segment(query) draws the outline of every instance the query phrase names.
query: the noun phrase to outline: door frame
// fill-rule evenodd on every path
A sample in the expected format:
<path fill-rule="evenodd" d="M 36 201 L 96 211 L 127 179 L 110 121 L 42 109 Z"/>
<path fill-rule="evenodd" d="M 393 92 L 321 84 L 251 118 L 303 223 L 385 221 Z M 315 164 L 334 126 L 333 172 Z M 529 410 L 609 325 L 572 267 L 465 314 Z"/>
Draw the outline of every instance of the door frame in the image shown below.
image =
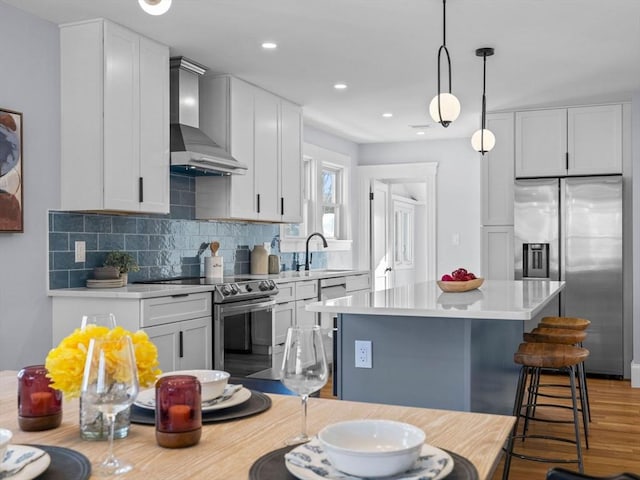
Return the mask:
<path fill-rule="evenodd" d="M 358 210 L 361 214 L 358 224 L 358 242 L 359 246 L 357 260 L 359 268 L 372 270 L 370 247 L 370 187 L 373 180 L 387 181 L 392 180 L 402 180 L 423 182 L 426 186 L 426 204 L 424 210 L 424 217 L 420 220 L 426 223 L 426 265 L 427 279 L 436 280 L 436 255 L 437 251 L 436 224 L 436 203 L 437 199 L 436 192 L 437 162 L 425 162 L 423 163 L 405 163 L 358 166 Z M 416 269 L 421 268 L 417 264 Z"/>

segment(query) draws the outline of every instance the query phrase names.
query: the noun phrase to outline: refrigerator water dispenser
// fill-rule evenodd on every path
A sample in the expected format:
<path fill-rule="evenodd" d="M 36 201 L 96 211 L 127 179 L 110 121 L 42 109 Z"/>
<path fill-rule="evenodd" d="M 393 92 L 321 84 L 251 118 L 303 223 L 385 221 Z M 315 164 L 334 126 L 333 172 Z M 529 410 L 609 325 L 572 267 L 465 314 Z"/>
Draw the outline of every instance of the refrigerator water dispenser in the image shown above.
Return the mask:
<path fill-rule="evenodd" d="M 549 243 L 523 243 L 523 278 L 549 278 Z"/>

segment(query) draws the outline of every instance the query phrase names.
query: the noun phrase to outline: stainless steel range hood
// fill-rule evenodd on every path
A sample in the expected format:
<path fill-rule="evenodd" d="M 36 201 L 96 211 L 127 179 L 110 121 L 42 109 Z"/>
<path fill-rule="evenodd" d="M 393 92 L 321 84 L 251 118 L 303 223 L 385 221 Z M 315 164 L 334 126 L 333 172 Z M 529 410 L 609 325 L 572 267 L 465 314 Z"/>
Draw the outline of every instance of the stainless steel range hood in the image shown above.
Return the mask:
<path fill-rule="evenodd" d="M 206 72 L 206 68 L 184 57 L 171 57 L 170 62 L 170 133 L 171 171 L 193 175 L 217 175 L 244 174 L 248 167 L 237 160 L 199 129 L 199 76 Z"/>

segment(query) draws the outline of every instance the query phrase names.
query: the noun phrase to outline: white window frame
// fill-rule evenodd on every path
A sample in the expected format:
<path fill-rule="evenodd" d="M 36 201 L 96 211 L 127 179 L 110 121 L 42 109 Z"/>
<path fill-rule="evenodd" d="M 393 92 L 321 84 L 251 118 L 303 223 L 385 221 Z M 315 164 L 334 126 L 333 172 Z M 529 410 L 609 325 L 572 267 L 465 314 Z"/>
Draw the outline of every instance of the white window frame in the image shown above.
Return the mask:
<path fill-rule="evenodd" d="M 351 165 L 351 157 L 311 144 L 304 143 L 304 160 L 309 167 L 308 176 L 303 166 L 303 217 L 304 225 L 300 231 L 305 236 L 295 237 L 287 235 L 287 225 L 282 225 L 280 229 L 281 241 L 280 248 L 281 252 L 299 252 L 305 250 L 307 236 L 314 232 L 322 232 L 322 208 L 321 193 L 322 169 L 337 170 L 339 178 L 336 187 L 336 198 L 338 206 L 336 218 L 336 238 L 327 238 L 329 251 L 339 251 L 350 250 L 352 246 L 352 237 L 350 225 L 348 186 L 350 181 Z M 312 239 L 314 249 L 320 249 L 321 241 L 317 236 Z"/>

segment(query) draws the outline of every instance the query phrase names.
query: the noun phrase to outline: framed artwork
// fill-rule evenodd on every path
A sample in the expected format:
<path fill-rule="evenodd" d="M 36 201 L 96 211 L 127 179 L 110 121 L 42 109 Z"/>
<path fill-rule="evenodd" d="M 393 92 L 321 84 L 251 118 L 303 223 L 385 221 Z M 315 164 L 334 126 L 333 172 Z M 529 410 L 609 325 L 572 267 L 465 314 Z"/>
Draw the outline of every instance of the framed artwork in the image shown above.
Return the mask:
<path fill-rule="evenodd" d="M 22 113 L 0 108 L 0 232 L 23 232 L 23 187 L 22 128 Z"/>

